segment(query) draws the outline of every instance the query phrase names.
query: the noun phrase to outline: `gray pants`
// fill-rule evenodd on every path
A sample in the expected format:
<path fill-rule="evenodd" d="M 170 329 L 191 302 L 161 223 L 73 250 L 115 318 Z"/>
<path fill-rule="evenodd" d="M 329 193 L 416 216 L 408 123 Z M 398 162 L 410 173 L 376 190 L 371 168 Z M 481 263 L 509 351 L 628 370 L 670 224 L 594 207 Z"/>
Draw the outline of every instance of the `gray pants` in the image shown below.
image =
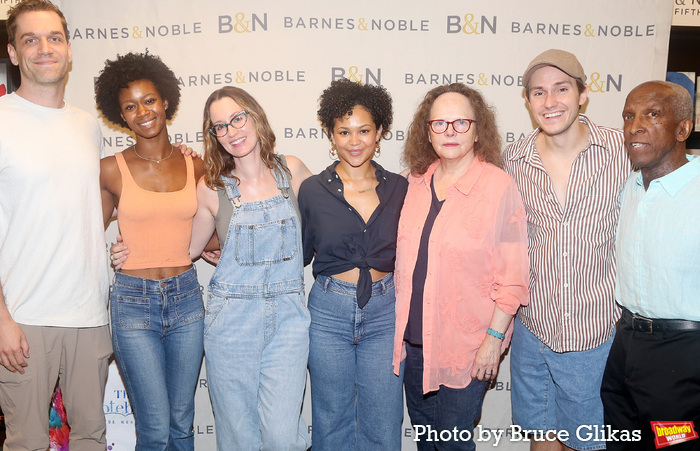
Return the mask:
<path fill-rule="evenodd" d="M 52 396 L 57 379 L 61 389 L 68 422 L 71 427 L 69 447 L 71 451 L 106 451 L 106 428 L 103 407 L 104 393 L 112 347 L 108 326 L 85 328 L 70 328 L 20 325 L 29 345 L 29 356 L 24 374 L 10 372 L 0 365 L 0 405 L 4 411 L 7 437 L 3 447 L 4 451 L 21 450 L 46 450 L 49 446 L 49 413 Z"/>

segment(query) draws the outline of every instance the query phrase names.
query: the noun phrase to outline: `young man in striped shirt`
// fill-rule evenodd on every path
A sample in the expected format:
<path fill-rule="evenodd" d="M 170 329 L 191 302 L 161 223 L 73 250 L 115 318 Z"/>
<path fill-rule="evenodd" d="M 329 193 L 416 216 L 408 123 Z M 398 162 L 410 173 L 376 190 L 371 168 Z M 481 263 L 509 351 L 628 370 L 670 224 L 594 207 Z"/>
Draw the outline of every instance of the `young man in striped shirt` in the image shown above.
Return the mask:
<path fill-rule="evenodd" d="M 595 431 L 603 429 L 603 411 L 600 396 L 600 385 L 616 322 L 621 314 L 614 298 L 615 257 L 614 242 L 619 212 L 620 191 L 630 171 L 630 164 L 624 151 L 622 131 L 596 125 L 578 110 L 587 101 L 588 91 L 582 66 L 573 54 L 552 48 L 537 56 L 526 69 L 522 80 L 531 114 L 538 126 L 529 136 L 507 147 L 504 154 L 504 169 L 516 180 L 527 210 L 530 266 L 530 304 L 521 308 L 515 323 L 511 361 L 513 420 L 516 425 L 531 431 L 531 450 L 586 450 L 605 449 L 605 442 L 595 440 Z"/>

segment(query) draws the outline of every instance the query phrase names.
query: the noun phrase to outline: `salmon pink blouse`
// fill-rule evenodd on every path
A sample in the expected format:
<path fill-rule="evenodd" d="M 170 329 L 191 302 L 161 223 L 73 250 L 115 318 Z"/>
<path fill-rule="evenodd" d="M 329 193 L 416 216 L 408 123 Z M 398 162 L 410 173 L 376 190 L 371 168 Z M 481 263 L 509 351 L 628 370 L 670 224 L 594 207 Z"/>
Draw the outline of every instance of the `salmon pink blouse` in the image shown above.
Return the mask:
<path fill-rule="evenodd" d="M 512 316 L 520 305 L 527 305 L 529 272 L 528 267 L 526 215 L 520 194 L 512 178 L 495 166 L 475 158 L 467 172 L 447 190 L 444 204 L 435 221 L 429 240 L 427 272 L 423 302 L 423 348 L 424 364 L 423 387 L 425 393 L 438 390 L 441 384 L 451 388 L 465 388 L 470 382 L 474 358 L 486 335 L 495 307 Z M 404 334 L 409 314 L 413 277 L 422 231 L 431 203 L 431 179 L 439 164 L 439 159 L 422 176 L 409 175 L 409 186 L 399 221 L 395 277 L 396 283 L 396 322 L 393 361 L 395 374 L 399 373 L 400 362 L 405 358 Z M 503 353 L 509 344 L 513 327 L 511 322 L 502 347 Z"/>

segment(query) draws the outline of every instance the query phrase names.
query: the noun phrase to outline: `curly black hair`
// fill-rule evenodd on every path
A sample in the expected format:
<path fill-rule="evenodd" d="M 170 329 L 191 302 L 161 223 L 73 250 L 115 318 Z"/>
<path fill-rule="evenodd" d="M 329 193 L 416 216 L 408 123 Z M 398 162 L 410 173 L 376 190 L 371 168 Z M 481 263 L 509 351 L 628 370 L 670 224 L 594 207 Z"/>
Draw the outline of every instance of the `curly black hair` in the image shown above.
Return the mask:
<path fill-rule="evenodd" d="M 177 78 L 170 68 L 164 64 L 158 56 L 152 55 L 147 52 L 139 54 L 131 52 L 122 56 L 118 55 L 115 60 L 107 60 L 95 84 L 95 97 L 98 109 L 106 119 L 117 125 L 128 128 L 127 124 L 122 117 L 119 100 L 119 96 L 122 89 L 127 88 L 130 83 L 140 80 L 147 80 L 152 82 L 163 100 L 167 100 L 166 119 L 170 120 L 174 115 L 180 102 L 180 89 Z"/>
<path fill-rule="evenodd" d="M 333 133 L 336 120 L 340 119 L 347 115 L 351 115 L 354 106 L 361 106 L 368 111 L 377 129 L 382 126 L 382 136 L 389 131 L 393 120 L 392 101 L 390 94 L 383 86 L 365 85 L 354 82 L 347 79 L 340 79 L 332 82 L 321 94 L 318 115 L 319 121 L 330 137 Z"/>

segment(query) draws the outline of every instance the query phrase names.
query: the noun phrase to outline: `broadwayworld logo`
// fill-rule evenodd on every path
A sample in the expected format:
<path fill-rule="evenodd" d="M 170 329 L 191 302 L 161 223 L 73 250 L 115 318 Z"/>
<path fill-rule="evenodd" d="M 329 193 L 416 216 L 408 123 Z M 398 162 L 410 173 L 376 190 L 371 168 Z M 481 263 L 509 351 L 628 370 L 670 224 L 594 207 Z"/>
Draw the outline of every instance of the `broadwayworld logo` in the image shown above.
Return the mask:
<path fill-rule="evenodd" d="M 698 439 L 698 434 L 695 430 L 693 421 L 651 421 L 651 427 L 655 436 L 655 445 L 657 449 L 696 439 Z"/>

